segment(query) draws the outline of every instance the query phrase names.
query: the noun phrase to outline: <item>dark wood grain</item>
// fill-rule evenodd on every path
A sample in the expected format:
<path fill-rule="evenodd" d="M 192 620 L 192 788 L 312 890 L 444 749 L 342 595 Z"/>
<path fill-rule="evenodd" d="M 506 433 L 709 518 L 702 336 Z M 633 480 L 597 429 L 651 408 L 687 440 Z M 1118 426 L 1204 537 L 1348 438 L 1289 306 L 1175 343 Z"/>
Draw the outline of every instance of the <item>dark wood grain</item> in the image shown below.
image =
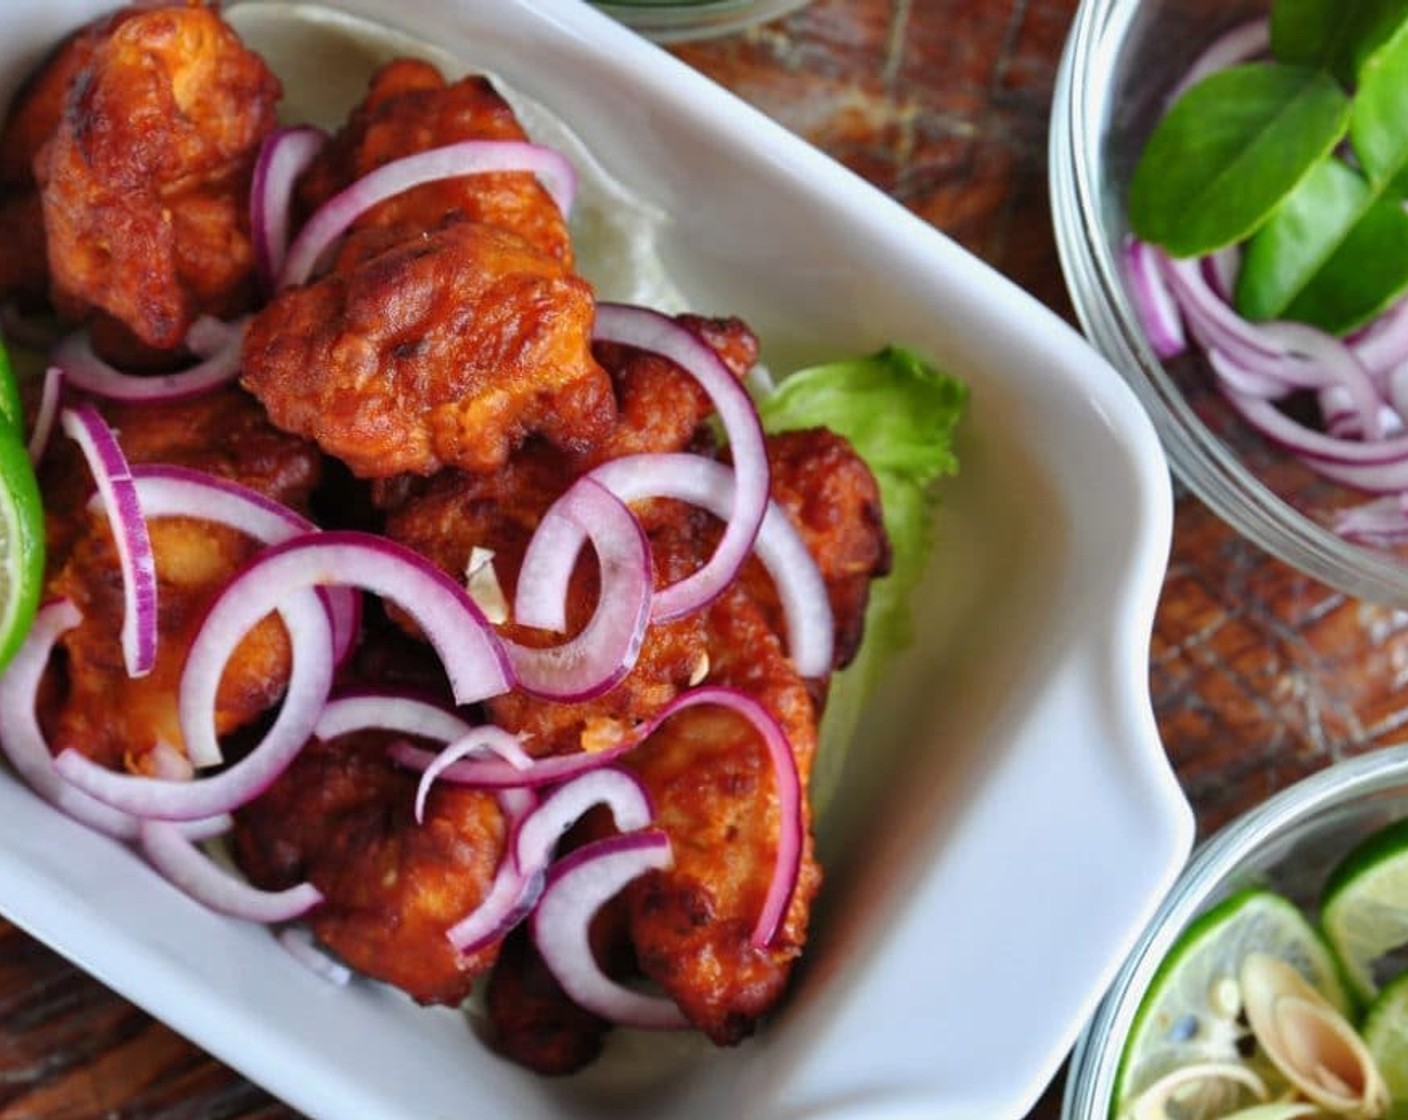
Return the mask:
<path fill-rule="evenodd" d="M 1046 189 L 1046 130 L 1057 61 L 1075 7 L 1074 0 L 817 0 L 793 18 L 717 41 L 679 47 L 679 56 L 844 162 L 1063 314 L 1070 315 L 1052 236 Z M 1179 499 L 1172 556 L 1151 646 L 1151 690 L 1166 749 L 1194 804 L 1203 834 L 1274 791 L 1330 762 L 1405 737 L 1408 614 L 1355 601 L 1298 575 L 1238 538 L 1196 502 Z M 107 1117 L 137 1120 L 288 1120 L 292 1112 L 16 930 L 0 922 L 0 1120 Z M 1032 1113 L 1033 1120 L 1051 1120 L 1059 1114 L 1060 1078 Z"/>

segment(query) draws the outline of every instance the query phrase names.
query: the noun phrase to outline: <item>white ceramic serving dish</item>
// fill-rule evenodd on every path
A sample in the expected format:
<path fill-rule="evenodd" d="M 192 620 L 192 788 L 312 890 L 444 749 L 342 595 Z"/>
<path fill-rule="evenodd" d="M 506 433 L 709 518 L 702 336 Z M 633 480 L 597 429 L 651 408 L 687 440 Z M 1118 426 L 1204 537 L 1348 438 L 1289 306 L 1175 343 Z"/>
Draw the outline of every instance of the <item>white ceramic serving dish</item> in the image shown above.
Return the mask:
<path fill-rule="evenodd" d="M 604 293 L 745 316 L 760 334 L 773 370 L 903 342 L 967 380 L 973 390 L 959 478 L 945 485 L 938 556 L 915 605 L 917 640 L 870 705 L 818 838 L 829 871 L 805 965 L 787 1005 L 753 1041 L 723 1052 L 687 1036 L 616 1036 L 600 1063 L 569 1080 L 541 1080 L 491 1055 L 454 1010 L 428 1011 L 373 983 L 334 988 L 301 967 L 262 929 L 211 915 L 172 890 L 128 851 L 61 818 L 0 771 L 0 911 L 304 1113 L 332 1120 L 469 1116 L 798 1119 L 901 1117 L 1007 1120 L 1024 1114 L 1050 1078 L 1191 846 L 1191 816 L 1161 752 L 1147 694 L 1147 645 L 1170 533 L 1171 487 L 1154 432 L 1123 380 L 1057 317 L 889 199 L 673 59 L 577 0 L 343 0 L 344 10 L 388 22 L 552 110 L 586 149 L 544 124 L 588 168 L 580 215 L 584 269 Z M 311 86 L 289 81 L 298 114 L 352 98 L 369 57 L 354 23 L 305 11 L 300 23 L 280 28 L 277 4 L 230 2 L 228 15 L 281 67 L 317 77 Z M 0 50 L 1 97 L 50 42 L 101 4 L 52 0 L 6 8 Z M 664 266 L 642 284 L 622 278 L 652 260 Z"/>

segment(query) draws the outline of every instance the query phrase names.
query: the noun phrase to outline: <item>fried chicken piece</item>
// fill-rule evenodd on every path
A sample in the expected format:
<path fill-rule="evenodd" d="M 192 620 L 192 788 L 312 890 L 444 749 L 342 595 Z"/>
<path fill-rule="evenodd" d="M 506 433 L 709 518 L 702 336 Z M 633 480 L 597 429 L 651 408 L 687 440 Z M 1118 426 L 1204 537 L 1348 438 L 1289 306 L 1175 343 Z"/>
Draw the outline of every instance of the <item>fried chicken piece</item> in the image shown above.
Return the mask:
<path fill-rule="evenodd" d="M 203 521 L 167 517 L 148 522 L 158 579 L 158 656 L 152 672 L 140 678 L 128 677 L 118 637 L 124 612 L 123 591 L 114 541 L 105 516 L 86 507 L 92 484 L 80 455 L 69 441 L 56 441 L 43 468 L 50 553 L 46 596 L 71 598 L 84 620 L 60 639 L 64 667 L 54 709 L 45 713 L 52 749 L 73 747 L 106 766 L 143 772 L 150 768 L 149 754 L 158 743 L 183 749 L 175 701 L 187 651 L 213 596 L 258 547 L 234 530 Z M 235 388 L 181 403 L 111 408 L 108 416 L 131 463 L 161 462 L 195 467 L 244 484 L 297 509 L 305 509 L 319 475 L 319 458 L 312 447 L 269 426 L 254 400 Z M 252 722 L 276 704 L 288 679 L 290 653 L 282 626 L 268 618 L 237 647 L 217 695 L 216 728 L 223 735 Z"/>
<path fill-rule="evenodd" d="M 853 659 L 861 643 L 871 582 L 889 573 L 892 557 L 884 525 L 879 488 L 872 472 L 846 439 L 825 428 L 784 432 L 767 437 L 771 495 L 798 530 L 826 583 L 835 629 L 834 668 L 843 668 Z M 767 609 L 774 630 L 782 631 L 781 615 L 769 578 L 759 564 L 749 564 L 742 575 L 754 599 Z"/>
<path fill-rule="evenodd" d="M 9 251 L 0 256 L 0 295 L 35 307 L 48 300 L 49 278 L 42 207 L 34 171 L 35 156 L 60 125 L 71 87 L 89 61 L 96 43 L 108 33 L 113 17 L 109 16 L 76 31 L 61 43 L 18 89 L 0 131 L 0 235 Z"/>
<path fill-rule="evenodd" d="M 609 378 L 590 354 L 593 297 L 587 284 L 513 234 L 477 222 L 455 221 L 363 259 L 357 248 L 367 237 L 380 247 L 386 234 L 373 229 L 353 234 L 343 255 L 346 264 L 306 287 L 286 289 L 253 318 L 245 337 L 243 380 L 280 427 L 310 437 L 361 477 L 386 477 L 402 473 L 430 474 L 448 465 L 485 473 L 502 467 L 513 448 L 534 433 L 563 448 L 584 447 L 608 430 L 614 409 Z"/>
<path fill-rule="evenodd" d="M 57 125 L 34 156 L 34 170 L 41 197 L 53 302 L 60 313 L 75 320 L 112 319 L 142 347 L 170 351 L 180 345 L 192 321 L 203 312 L 224 316 L 247 308 L 253 295 L 253 254 L 248 232 L 247 199 L 253 164 L 261 141 L 273 127 L 280 84 L 259 56 L 248 50 L 212 8 L 195 4 L 131 7 L 104 23 L 86 58 L 77 58 Z M 43 124 L 45 103 L 35 102 L 35 118 Z M 73 65 L 73 52 L 61 52 L 59 65 Z M 34 126 L 21 120 L 20 134 L 31 137 Z M 47 98 L 51 83 L 41 79 L 37 87 Z"/>
<path fill-rule="evenodd" d="M 781 818 L 775 780 L 766 747 L 751 726 L 731 711 L 702 705 L 679 712 L 622 761 L 643 780 L 655 807 L 657 824 L 670 836 L 674 867 L 649 873 L 626 888 L 630 933 L 640 970 L 677 1002 L 691 1023 L 720 1045 L 736 1044 L 777 1004 L 804 944 L 812 903 L 822 878 L 812 850 L 809 808 L 806 812 L 806 841 L 795 893 L 774 942 L 761 949 L 749 940 L 772 878 Z M 733 686 L 761 703 L 778 719 L 790 743 L 805 790 L 816 749 L 818 714 L 805 681 L 797 674 L 766 617 L 743 588 L 737 584 L 706 610 L 711 684 Z"/>
<path fill-rule="evenodd" d="M 280 889 L 308 879 L 324 893 L 324 901 L 305 918 L 313 933 L 325 947 L 355 970 L 399 987 L 421 1003 L 459 1004 L 498 951 L 496 945 L 472 954 L 459 954 L 445 935 L 452 925 L 479 905 L 490 887 L 505 846 L 505 821 L 497 800 L 491 794 L 440 782 L 429 793 L 423 823 L 414 819 L 414 802 L 418 775 L 394 765 L 387 756 L 389 735 L 359 732 L 330 742 L 312 741 L 267 791 L 236 814 L 235 855 L 250 880 L 267 889 Z"/>
<path fill-rule="evenodd" d="M 523 141 L 529 140 L 510 106 L 485 77 L 472 75 L 449 84 L 430 62 L 401 58 L 384 66 L 372 78 L 365 98 L 300 179 L 297 192 L 304 211 L 309 212 L 360 177 L 397 158 L 464 140 Z M 426 184 L 382 202 L 360 217 L 356 225 L 396 227 L 413 232 L 434 229 L 450 216 L 500 227 L 518 235 L 539 251 L 571 268 L 573 255 L 566 220 L 532 172 L 504 172 L 479 174 Z"/>

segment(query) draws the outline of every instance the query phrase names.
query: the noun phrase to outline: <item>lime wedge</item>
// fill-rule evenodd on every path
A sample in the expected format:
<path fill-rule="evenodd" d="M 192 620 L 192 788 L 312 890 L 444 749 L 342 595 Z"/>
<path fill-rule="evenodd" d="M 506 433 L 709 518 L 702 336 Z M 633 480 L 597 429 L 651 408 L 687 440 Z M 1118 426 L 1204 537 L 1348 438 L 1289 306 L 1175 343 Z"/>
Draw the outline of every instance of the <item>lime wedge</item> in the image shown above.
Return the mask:
<path fill-rule="evenodd" d="M 0 419 L 17 433 L 23 433 L 25 429 L 24 412 L 18 385 L 9 353 L 4 346 L 0 344 Z"/>
<path fill-rule="evenodd" d="M 7 664 L 29 631 L 42 592 L 45 560 L 45 527 L 41 496 L 21 431 L 0 422 L 0 669 Z"/>
<path fill-rule="evenodd" d="M 1389 1115 L 1395 1119 L 1408 1116 L 1408 973 L 1403 973 L 1388 983 L 1367 1010 L 1361 1034 L 1387 1084 L 1392 1102 Z"/>
<path fill-rule="evenodd" d="M 1356 997 L 1365 1004 L 1374 999 L 1380 986 L 1374 974 L 1374 963 L 1408 942 L 1408 818 L 1377 830 L 1353 848 L 1331 872 L 1325 883 L 1321 908 L 1321 925 L 1331 946 L 1343 965 L 1345 977 Z"/>
<path fill-rule="evenodd" d="M 1114 1116 L 1123 1116 L 1132 1099 L 1169 1073 L 1195 1064 L 1244 1062 L 1241 1042 L 1248 1028 L 1240 1018 L 1241 1002 L 1237 978 L 1242 960 L 1253 951 L 1269 954 L 1292 965 L 1340 1010 L 1348 1010 L 1349 1000 L 1338 975 L 1336 963 L 1320 934 L 1293 902 L 1269 890 L 1255 888 L 1236 893 L 1196 919 L 1180 936 L 1157 969 L 1136 1015 L 1116 1075 Z M 1236 1088 L 1219 1082 L 1208 1089 L 1210 1100 L 1184 1102 L 1191 1116 L 1213 1117 L 1253 1103 L 1251 1097 L 1226 1099 Z"/>

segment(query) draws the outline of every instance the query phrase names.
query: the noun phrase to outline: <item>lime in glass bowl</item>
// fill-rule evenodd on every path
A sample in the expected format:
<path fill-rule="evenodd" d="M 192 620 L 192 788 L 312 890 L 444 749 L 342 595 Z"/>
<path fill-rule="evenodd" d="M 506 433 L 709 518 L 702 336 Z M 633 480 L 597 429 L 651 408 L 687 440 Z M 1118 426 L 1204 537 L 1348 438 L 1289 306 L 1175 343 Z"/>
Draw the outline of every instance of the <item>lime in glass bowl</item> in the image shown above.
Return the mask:
<path fill-rule="evenodd" d="M 1353 540 L 1339 529 L 1350 510 L 1362 511 L 1376 495 L 1331 482 L 1245 422 L 1219 390 L 1198 347 L 1162 362 L 1139 315 L 1128 269 L 1128 187 L 1141 151 L 1173 92 L 1196 59 L 1222 34 L 1270 11 L 1269 0 L 1082 0 L 1072 25 L 1058 78 L 1050 129 L 1050 189 L 1057 244 L 1076 314 L 1088 337 L 1129 381 L 1154 421 L 1175 475 L 1232 528 L 1275 556 L 1328 585 L 1360 598 L 1389 603 L 1408 602 L 1408 539 Z"/>
<path fill-rule="evenodd" d="M 1331 873 L 1359 843 L 1393 823 L 1408 819 L 1408 745 L 1375 751 L 1332 766 L 1286 789 L 1224 827 L 1198 848 L 1122 966 L 1075 1047 L 1068 1073 L 1062 1113 L 1064 1120 L 1111 1120 L 1122 1058 L 1141 1005 L 1164 960 L 1186 930 L 1217 906 L 1261 887 L 1288 898 L 1313 923 Z"/>
<path fill-rule="evenodd" d="M 808 0 L 676 0 L 604 0 L 595 6 L 629 26 L 660 42 L 676 42 L 737 32 L 755 24 L 783 16 L 803 6 Z"/>

